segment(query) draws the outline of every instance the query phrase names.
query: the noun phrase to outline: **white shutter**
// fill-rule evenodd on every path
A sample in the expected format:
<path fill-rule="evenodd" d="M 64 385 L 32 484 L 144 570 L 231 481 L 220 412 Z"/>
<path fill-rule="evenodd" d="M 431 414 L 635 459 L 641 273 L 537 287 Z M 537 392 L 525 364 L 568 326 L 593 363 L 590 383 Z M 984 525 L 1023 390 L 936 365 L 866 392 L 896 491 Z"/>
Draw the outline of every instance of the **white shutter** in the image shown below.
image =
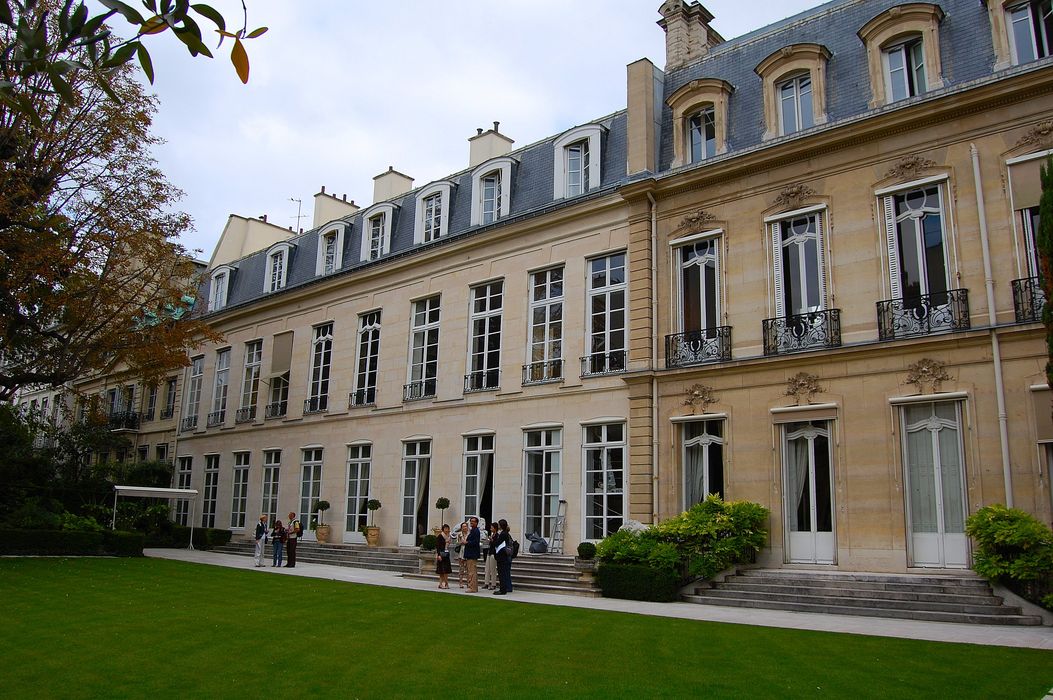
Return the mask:
<path fill-rule="evenodd" d="M 773 284 L 775 307 L 775 317 L 780 317 L 785 316 L 785 308 L 783 286 L 782 253 L 780 235 L 782 222 L 772 222 L 769 229 L 772 243 L 773 257 L 773 270 L 774 284 Z"/>
<path fill-rule="evenodd" d="M 890 280 L 890 298 L 899 299 L 902 295 L 901 284 L 900 265 L 896 240 L 896 221 L 894 205 L 894 199 L 892 195 L 887 195 L 882 198 L 884 217 L 884 226 L 886 235 L 887 251 Z"/>
<path fill-rule="evenodd" d="M 820 310 L 826 310 L 828 306 L 827 291 L 827 276 L 825 256 L 825 233 L 824 221 L 826 212 L 824 210 L 815 213 L 816 221 L 817 245 L 818 278 L 819 290 L 819 298 Z"/>

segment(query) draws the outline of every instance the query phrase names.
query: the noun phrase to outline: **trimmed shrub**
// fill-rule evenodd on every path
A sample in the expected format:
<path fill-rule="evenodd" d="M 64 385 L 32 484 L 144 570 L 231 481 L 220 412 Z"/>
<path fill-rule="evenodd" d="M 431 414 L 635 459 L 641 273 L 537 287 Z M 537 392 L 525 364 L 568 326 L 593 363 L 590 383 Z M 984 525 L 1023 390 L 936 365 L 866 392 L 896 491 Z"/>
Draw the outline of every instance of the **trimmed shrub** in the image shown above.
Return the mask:
<path fill-rule="evenodd" d="M 190 527 L 178 525 L 173 524 L 167 532 L 156 532 L 147 534 L 145 541 L 146 547 L 175 548 L 186 548 L 190 541 Z M 193 531 L 193 545 L 195 549 L 205 550 L 224 545 L 230 541 L 232 534 L 230 530 L 207 528 L 199 528 L 195 527 Z"/>
<path fill-rule="evenodd" d="M 654 568 L 650 566 L 637 564 L 603 563 L 597 569 L 596 580 L 602 591 L 603 596 L 609 598 L 661 602 L 670 602 L 679 599 L 680 576 L 670 568 Z"/>
<path fill-rule="evenodd" d="M 1001 504 L 992 504 L 979 510 L 966 521 L 966 531 L 976 544 L 973 569 L 981 576 L 1004 583 L 1010 589 L 1027 599 L 1048 609 L 1053 609 L 1053 530 L 1023 510 L 1008 508 Z"/>
<path fill-rule="evenodd" d="M 420 547 L 421 551 L 433 551 L 436 549 L 437 539 L 435 535 L 431 534 L 428 534 L 423 536 Z"/>
<path fill-rule="evenodd" d="M 104 551 L 102 533 L 97 532 L 48 530 L 0 530 L 0 555 L 101 555 Z"/>
<path fill-rule="evenodd" d="M 68 512 L 64 512 L 59 516 L 60 526 L 62 530 L 75 531 L 98 532 L 102 532 L 106 529 L 94 518 L 89 516 L 78 516 Z"/>
<path fill-rule="evenodd" d="M 103 545 L 106 552 L 121 557 L 143 557 L 143 552 L 145 536 L 141 533 L 136 532 L 116 531 L 103 531 Z"/>
<path fill-rule="evenodd" d="M 587 542 L 582 542 L 578 545 L 577 550 L 578 557 L 585 560 L 593 559 L 596 555 L 597 548 L 594 543 L 585 541 Z"/>

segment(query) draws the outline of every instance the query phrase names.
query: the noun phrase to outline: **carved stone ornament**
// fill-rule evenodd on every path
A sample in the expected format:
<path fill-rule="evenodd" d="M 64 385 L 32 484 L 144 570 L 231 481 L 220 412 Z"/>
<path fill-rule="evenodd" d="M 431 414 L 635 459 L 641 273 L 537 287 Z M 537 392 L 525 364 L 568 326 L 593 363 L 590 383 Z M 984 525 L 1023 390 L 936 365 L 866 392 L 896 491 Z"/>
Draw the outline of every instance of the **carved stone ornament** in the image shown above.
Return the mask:
<path fill-rule="evenodd" d="M 1016 147 L 1029 146 L 1036 146 L 1044 148 L 1049 148 L 1053 147 L 1053 121 L 1047 121 L 1035 125 L 1028 130 L 1022 138 L 1017 142 Z"/>
<path fill-rule="evenodd" d="M 693 414 L 705 413 L 708 407 L 719 400 L 712 387 L 705 385 L 696 383 L 687 389 L 685 393 L 687 397 L 683 402 L 683 406 L 691 406 Z"/>
<path fill-rule="evenodd" d="M 775 205 L 787 209 L 797 208 L 802 204 L 804 200 L 816 194 L 814 190 L 806 184 L 800 183 L 785 187 L 775 199 Z"/>
<path fill-rule="evenodd" d="M 936 162 L 916 154 L 912 154 L 902 158 L 886 172 L 885 177 L 898 179 L 917 178 L 924 170 L 936 167 Z"/>
<path fill-rule="evenodd" d="M 675 233 L 680 234 L 685 233 L 689 234 L 703 232 L 709 223 L 715 220 L 716 217 L 712 214 L 701 209 L 696 212 L 685 217 L 681 222 Z"/>
<path fill-rule="evenodd" d="M 927 358 L 924 358 L 908 367 L 907 384 L 916 384 L 919 393 L 934 393 L 940 390 L 942 382 L 952 379 L 945 369 L 945 363 Z"/>
<path fill-rule="evenodd" d="M 819 384 L 819 378 L 817 375 L 800 372 L 787 381 L 787 388 L 783 395 L 795 397 L 797 405 L 802 405 L 802 399 L 804 404 L 811 403 L 811 399 L 814 394 L 821 393 L 825 390 Z"/>

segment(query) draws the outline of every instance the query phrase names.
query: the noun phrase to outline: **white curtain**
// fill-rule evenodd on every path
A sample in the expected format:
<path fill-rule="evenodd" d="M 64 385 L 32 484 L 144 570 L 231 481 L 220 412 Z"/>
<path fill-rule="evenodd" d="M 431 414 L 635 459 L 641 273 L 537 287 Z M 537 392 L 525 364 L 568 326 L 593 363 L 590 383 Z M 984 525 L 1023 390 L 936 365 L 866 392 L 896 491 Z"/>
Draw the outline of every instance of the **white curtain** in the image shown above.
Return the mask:
<path fill-rule="evenodd" d="M 688 508 L 693 505 L 701 502 L 706 497 L 705 480 L 706 466 L 705 462 L 706 446 L 699 444 L 694 444 L 686 447 L 685 452 L 686 485 L 687 489 L 687 503 L 685 504 Z"/>
<path fill-rule="evenodd" d="M 788 441 L 787 448 L 789 463 L 787 469 L 787 475 L 790 482 L 787 486 L 788 501 L 794 509 L 790 519 L 792 531 L 811 531 L 810 511 L 801 512 L 809 493 L 809 483 L 808 474 L 810 451 L 810 441 L 802 436 Z"/>

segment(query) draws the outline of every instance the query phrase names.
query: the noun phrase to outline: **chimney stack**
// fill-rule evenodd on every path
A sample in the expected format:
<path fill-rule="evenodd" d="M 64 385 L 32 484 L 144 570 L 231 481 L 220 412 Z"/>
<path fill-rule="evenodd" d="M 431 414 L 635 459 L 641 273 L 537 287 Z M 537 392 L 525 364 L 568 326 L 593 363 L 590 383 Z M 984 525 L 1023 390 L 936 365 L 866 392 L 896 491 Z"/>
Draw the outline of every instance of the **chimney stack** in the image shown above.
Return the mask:
<path fill-rule="evenodd" d="M 476 135 L 468 139 L 470 144 L 469 167 L 473 167 L 493 158 L 509 154 L 515 141 L 499 132 L 499 121 L 493 121 L 493 128 L 485 131 L 479 128 Z"/>
<path fill-rule="evenodd" d="M 387 171 L 379 175 L 374 177 L 374 191 L 373 204 L 391 199 L 411 190 L 413 185 L 413 179 L 406 175 L 394 170 L 390 165 Z"/>
<path fill-rule="evenodd" d="M 709 11 L 695 0 L 666 0 L 658 10 L 662 17 L 657 23 L 666 32 L 666 60 L 665 71 L 673 70 L 695 61 L 708 53 L 709 49 L 725 41 L 710 25 L 714 17 Z"/>

